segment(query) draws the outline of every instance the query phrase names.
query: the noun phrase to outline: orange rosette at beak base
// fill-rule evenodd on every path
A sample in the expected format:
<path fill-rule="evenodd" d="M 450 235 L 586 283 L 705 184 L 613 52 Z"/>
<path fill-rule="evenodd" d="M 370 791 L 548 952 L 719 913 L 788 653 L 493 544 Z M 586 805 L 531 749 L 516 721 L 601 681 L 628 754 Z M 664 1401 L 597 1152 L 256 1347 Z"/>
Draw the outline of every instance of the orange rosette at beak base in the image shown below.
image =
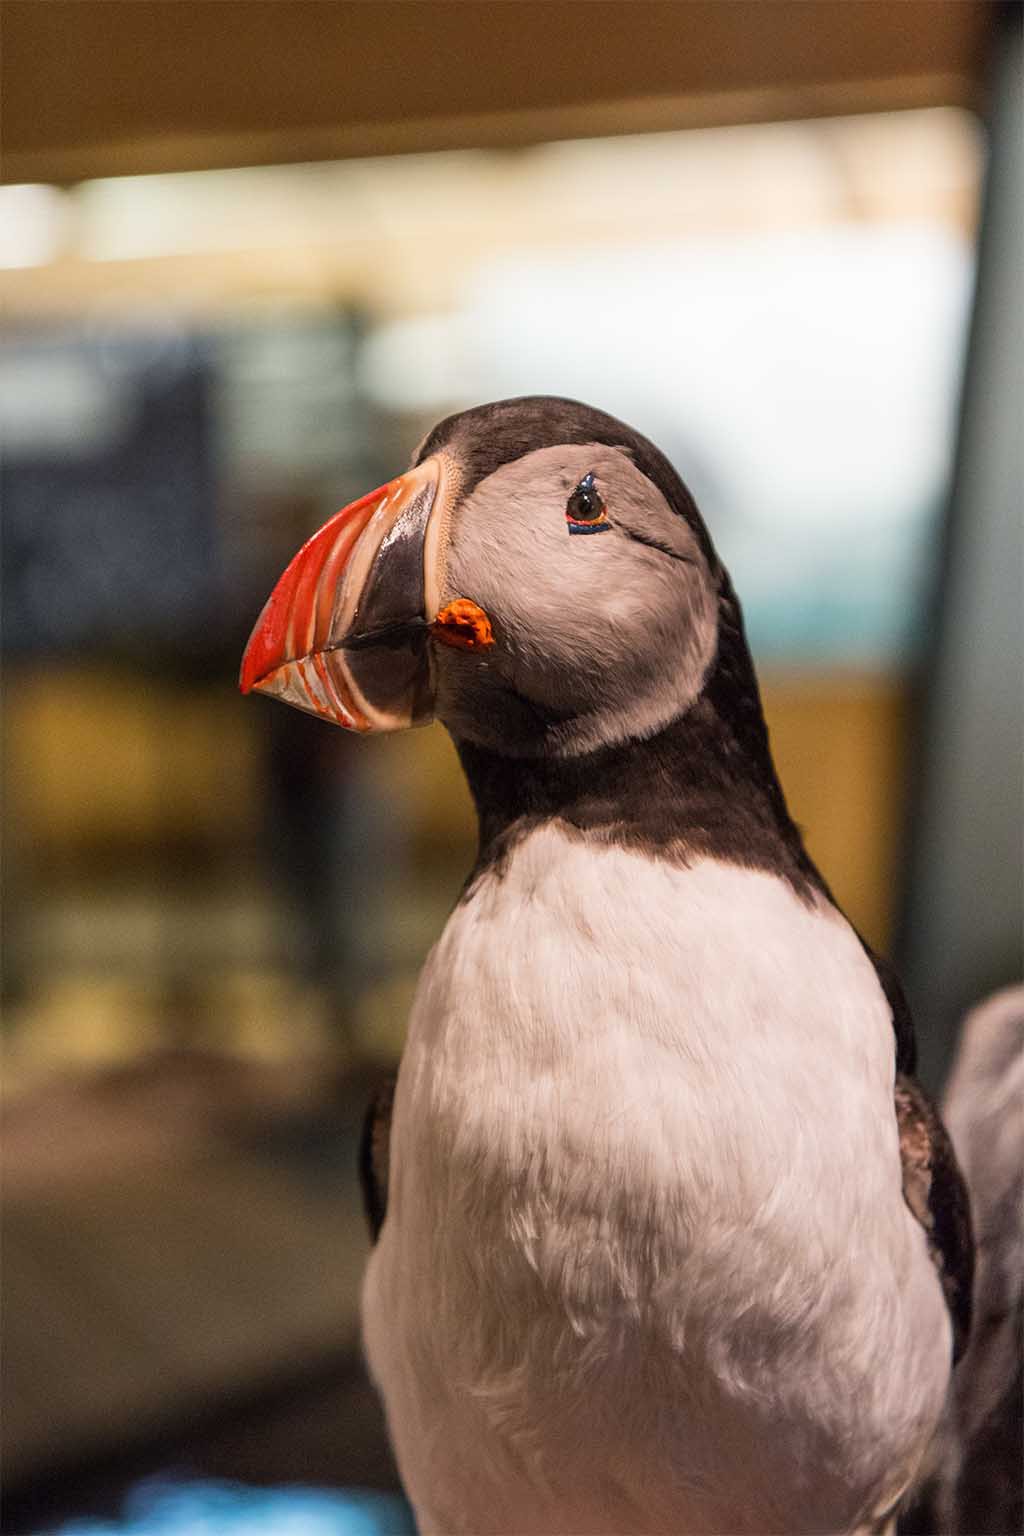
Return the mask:
<path fill-rule="evenodd" d="M 450 602 L 438 613 L 431 626 L 432 633 L 437 640 L 453 648 L 474 651 L 488 648 L 494 644 L 493 628 L 489 616 L 479 605 L 467 598 L 456 598 Z"/>
<path fill-rule="evenodd" d="M 392 730 L 427 722 L 432 716 L 426 643 L 427 627 L 426 590 L 436 586 L 437 574 L 426 570 L 428 544 L 434 561 L 444 557 L 437 538 L 427 541 L 428 527 L 441 498 L 442 463 L 434 458 L 338 511 L 299 551 L 279 579 L 252 632 L 241 663 L 241 692 L 261 691 L 346 728 L 359 731 Z"/>

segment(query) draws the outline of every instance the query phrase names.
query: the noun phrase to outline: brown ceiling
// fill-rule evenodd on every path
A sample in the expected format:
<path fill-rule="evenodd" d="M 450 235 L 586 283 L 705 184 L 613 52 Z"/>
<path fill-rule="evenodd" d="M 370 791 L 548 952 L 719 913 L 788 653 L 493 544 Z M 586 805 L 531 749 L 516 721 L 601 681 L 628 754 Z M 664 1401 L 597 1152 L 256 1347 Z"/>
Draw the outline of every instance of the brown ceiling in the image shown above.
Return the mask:
<path fill-rule="evenodd" d="M 4 180 L 73 180 L 84 176 L 274 162 L 475 144 L 518 144 L 542 137 L 936 103 L 978 104 L 992 6 L 979 0 L 591 0 L 204 0 L 3 0 L 2 137 Z"/>

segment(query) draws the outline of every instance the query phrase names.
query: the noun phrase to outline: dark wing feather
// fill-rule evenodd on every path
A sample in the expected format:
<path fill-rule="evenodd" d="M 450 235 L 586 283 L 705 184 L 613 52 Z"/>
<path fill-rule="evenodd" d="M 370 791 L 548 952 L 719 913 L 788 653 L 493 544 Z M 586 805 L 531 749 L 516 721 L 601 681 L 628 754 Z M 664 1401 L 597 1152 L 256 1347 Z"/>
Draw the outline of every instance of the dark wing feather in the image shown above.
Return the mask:
<path fill-rule="evenodd" d="M 386 1215 L 388 1191 L 391 1122 L 397 1075 L 392 1075 L 377 1090 L 367 1109 L 360 1141 L 358 1161 L 359 1178 L 372 1241 L 376 1243 Z"/>
<path fill-rule="evenodd" d="M 968 1192 L 950 1139 L 934 1105 L 914 1077 L 916 1049 L 912 1016 L 894 966 L 857 935 L 873 966 L 892 1015 L 896 1047 L 895 1105 L 899 1132 L 904 1197 L 910 1210 L 925 1229 L 931 1254 L 938 1270 L 953 1325 L 954 1363 L 963 1355 L 970 1334 L 975 1253 Z"/>
<path fill-rule="evenodd" d="M 899 1133 L 904 1198 L 912 1213 L 925 1229 L 932 1257 L 937 1267 L 954 1327 L 954 1364 L 961 1357 L 968 1339 L 971 1322 L 974 1257 L 974 1243 L 967 1190 L 948 1135 L 935 1108 L 919 1084 L 910 1076 L 896 1075 L 895 1104 Z"/>

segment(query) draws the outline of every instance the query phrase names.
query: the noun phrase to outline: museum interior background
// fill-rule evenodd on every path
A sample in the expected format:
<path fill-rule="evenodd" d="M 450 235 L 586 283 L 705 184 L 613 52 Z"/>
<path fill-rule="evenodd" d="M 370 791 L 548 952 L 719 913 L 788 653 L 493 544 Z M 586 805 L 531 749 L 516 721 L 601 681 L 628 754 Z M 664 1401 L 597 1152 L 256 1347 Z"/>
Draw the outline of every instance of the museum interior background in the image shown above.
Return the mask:
<path fill-rule="evenodd" d="M 105 1507 L 139 1473 L 168 1466 L 245 1479 L 392 1486 L 380 1416 L 357 1361 L 356 1306 L 365 1241 L 354 1180 L 354 1144 L 370 1084 L 397 1056 L 415 976 L 473 858 L 474 817 L 441 727 L 367 743 L 234 689 L 243 642 L 275 577 L 300 541 L 343 503 L 402 470 L 424 430 L 447 411 L 503 394 L 563 392 L 611 409 L 660 443 L 692 486 L 742 596 L 782 779 L 812 851 L 855 924 L 905 968 L 928 1082 L 940 1088 L 963 1007 L 1020 973 L 1019 713 L 1021 464 L 1013 411 L 1020 346 L 1014 246 L 1020 230 L 1019 15 L 983 3 L 635 4 L 6 3 L 0 253 L 7 323 L 0 351 L 4 545 L 5 1276 L 8 1517 L 19 1532 L 58 1514 Z"/>

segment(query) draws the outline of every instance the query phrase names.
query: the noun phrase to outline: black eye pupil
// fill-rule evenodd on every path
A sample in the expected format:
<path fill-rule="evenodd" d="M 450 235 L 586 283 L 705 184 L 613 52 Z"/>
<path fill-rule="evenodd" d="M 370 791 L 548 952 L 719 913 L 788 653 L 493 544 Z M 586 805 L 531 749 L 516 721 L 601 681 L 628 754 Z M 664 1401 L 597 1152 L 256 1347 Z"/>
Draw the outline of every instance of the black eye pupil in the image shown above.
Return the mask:
<path fill-rule="evenodd" d="M 588 473 L 574 489 L 567 502 L 566 514 L 572 521 L 583 522 L 597 521 L 605 511 L 604 503 L 594 483 L 593 473 Z"/>

